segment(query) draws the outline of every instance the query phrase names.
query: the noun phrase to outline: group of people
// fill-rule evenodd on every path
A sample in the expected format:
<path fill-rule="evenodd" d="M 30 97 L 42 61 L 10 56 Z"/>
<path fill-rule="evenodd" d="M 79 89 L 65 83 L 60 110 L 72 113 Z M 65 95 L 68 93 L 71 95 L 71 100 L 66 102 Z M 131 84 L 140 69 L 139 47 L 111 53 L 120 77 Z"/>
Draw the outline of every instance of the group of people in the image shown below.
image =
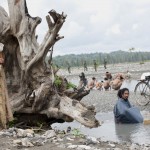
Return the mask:
<path fill-rule="evenodd" d="M 129 78 L 129 74 L 131 78 L 131 76 L 127 70 L 127 74 L 125 75 L 121 73 L 116 74 L 113 78 L 112 74 L 110 72 L 106 72 L 105 74 L 104 81 L 98 81 L 95 77 L 91 77 L 93 78 L 88 82 L 87 78 L 86 78 L 84 73 L 83 72 L 79 75 L 80 79 L 78 87 L 80 88 L 83 87 L 83 86 L 89 88 L 87 89 L 92 89 L 101 90 L 99 91 L 104 90 L 111 90 L 109 89 L 119 90 L 122 84 L 125 79 Z"/>
<path fill-rule="evenodd" d="M 114 79 L 111 74 L 112 73 L 106 72 L 105 74 L 104 81 L 98 82 L 95 77 L 92 77 L 92 80 L 88 83 L 87 77 L 86 79 L 84 72 L 83 74 L 83 72 L 79 75 L 80 79 L 80 80 L 78 88 L 87 87 L 88 89 L 92 89 L 95 88 L 99 90 L 102 90 L 102 86 L 105 90 L 108 90 L 110 87 L 111 85 L 111 88 L 118 90 L 118 95 L 117 93 L 118 99 L 118 100 L 115 106 L 114 107 L 114 114 L 115 122 L 118 123 L 141 123 L 143 122 L 143 118 L 138 108 L 135 107 L 131 105 L 128 99 L 129 97 L 129 89 L 126 88 L 120 89 L 121 85 L 123 81 L 126 77 L 126 75 L 119 73 L 114 76 Z M 128 73 L 127 71 L 127 75 L 129 75 Z M 128 79 L 128 76 L 127 77 Z"/>

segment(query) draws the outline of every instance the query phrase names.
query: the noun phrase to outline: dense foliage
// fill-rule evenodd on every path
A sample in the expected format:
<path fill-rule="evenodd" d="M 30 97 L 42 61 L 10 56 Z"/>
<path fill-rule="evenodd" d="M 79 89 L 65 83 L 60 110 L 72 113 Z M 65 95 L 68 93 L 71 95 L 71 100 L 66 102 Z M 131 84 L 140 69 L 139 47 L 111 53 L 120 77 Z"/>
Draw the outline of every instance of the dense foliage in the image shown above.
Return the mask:
<path fill-rule="evenodd" d="M 60 66 L 58 67 L 63 67 L 65 68 L 69 66 L 74 67 L 84 66 L 83 65 L 85 60 L 88 66 L 92 66 L 93 64 L 93 60 L 97 60 L 96 61 L 98 65 L 102 65 L 104 64 L 104 60 L 106 60 L 108 64 L 122 63 L 125 62 L 140 62 L 140 63 L 144 61 L 150 60 L 150 52 L 129 52 L 118 50 L 120 51 L 117 51 L 109 53 L 97 53 L 85 54 L 81 54 L 77 55 L 73 54 L 61 56 L 57 56 L 53 58 L 53 62 L 54 64 Z"/>

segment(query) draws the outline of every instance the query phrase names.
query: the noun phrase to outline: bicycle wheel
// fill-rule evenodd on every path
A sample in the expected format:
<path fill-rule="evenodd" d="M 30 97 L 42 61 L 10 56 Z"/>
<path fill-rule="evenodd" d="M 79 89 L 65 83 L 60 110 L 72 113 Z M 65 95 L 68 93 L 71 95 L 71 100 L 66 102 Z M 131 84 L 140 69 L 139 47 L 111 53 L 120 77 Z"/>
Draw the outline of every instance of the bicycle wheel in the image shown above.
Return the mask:
<path fill-rule="evenodd" d="M 136 86 L 134 91 L 135 95 L 136 101 L 138 104 L 143 106 L 147 105 L 150 101 L 150 86 L 145 83 L 147 82 L 139 82 Z"/>

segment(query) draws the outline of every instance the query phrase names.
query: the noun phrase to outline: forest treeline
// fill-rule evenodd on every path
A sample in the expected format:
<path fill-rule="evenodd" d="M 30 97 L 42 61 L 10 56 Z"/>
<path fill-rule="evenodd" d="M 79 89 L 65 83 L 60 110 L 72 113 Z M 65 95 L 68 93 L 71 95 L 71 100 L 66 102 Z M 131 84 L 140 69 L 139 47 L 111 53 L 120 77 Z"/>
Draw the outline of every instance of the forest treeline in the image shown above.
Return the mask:
<path fill-rule="evenodd" d="M 93 62 L 95 59 L 98 65 L 102 65 L 104 64 L 104 60 L 106 60 L 107 64 L 123 63 L 126 62 L 142 62 L 150 60 L 150 52 L 128 52 L 120 50 L 119 51 L 115 51 L 110 53 L 99 53 L 81 54 L 77 54 L 79 55 L 72 54 L 61 56 L 57 56 L 53 58 L 53 63 L 58 66 L 61 67 L 66 68 L 69 64 L 72 67 L 78 67 L 83 66 L 84 62 L 86 61 L 87 66 L 89 66 L 93 65 Z"/>

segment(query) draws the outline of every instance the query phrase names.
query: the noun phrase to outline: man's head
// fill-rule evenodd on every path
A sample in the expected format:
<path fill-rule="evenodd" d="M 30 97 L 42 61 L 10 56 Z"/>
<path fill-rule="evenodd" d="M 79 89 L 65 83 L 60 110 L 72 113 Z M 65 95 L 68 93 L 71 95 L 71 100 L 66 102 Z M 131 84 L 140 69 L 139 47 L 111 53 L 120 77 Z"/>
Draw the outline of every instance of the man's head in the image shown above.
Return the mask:
<path fill-rule="evenodd" d="M 91 79 L 95 81 L 97 79 L 95 77 L 91 77 L 93 78 Z"/>
<path fill-rule="evenodd" d="M 81 74 L 78 76 L 81 78 L 85 78 L 85 75 L 82 71 Z"/>
<path fill-rule="evenodd" d="M 118 91 L 118 97 L 124 99 L 124 100 L 128 100 L 129 94 L 129 89 L 125 88 L 121 89 Z"/>
<path fill-rule="evenodd" d="M 109 79 L 106 77 L 103 79 L 106 81 Z"/>

